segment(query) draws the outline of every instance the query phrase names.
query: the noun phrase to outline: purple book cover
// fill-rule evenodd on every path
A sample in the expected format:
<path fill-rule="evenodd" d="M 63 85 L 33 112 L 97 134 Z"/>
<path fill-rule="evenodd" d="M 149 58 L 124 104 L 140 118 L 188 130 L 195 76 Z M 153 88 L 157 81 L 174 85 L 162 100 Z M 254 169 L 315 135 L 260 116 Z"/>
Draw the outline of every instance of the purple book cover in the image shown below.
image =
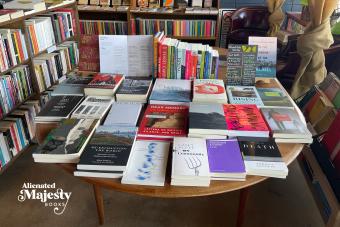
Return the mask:
<path fill-rule="evenodd" d="M 245 168 L 244 164 L 237 140 L 207 140 L 207 147 L 209 164 L 210 168 L 210 172 L 219 173 L 245 173 Z"/>

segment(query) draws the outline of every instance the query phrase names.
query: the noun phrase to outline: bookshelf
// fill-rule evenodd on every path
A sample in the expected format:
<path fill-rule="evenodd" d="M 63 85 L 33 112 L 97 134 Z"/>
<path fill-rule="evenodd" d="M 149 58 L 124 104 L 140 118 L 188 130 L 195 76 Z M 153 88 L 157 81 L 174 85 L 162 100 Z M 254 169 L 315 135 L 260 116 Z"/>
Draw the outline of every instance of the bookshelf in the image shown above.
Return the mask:
<path fill-rule="evenodd" d="M 16 110 L 16 109 L 27 101 L 33 99 L 38 99 L 41 93 L 39 90 L 36 72 L 35 71 L 33 62 L 35 58 L 47 53 L 51 50 L 52 51 L 54 46 L 56 47 L 65 43 L 69 41 L 74 41 L 78 42 L 80 37 L 79 34 L 79 21 L 77 9 L 76 1 L 64 1 L 63 3 L 56 6 L 51 6 L 44 10 L 36 12 L 14 19 L 0 23 L 0 29 L 17 29 L 21 30 L 25 44 L 27 52 L 27 58 L 17 64 L 12 66 L 5 70 L 0 73 L 0 78 L 6 78 L 3 76 L 10 74 L 12 70 L 13 70 L 20 66 L 27 65 L 28 70 L 30 75 L 30 81 L 32 90 L 31 94 L 19 102 L 12 104 L 12 108 L 9 109 L 6 113 L 4 112 L 0 118 L 0 121 L 4 119 Z M 70 9 L 74 11 L 75 23 L 74 27 L 76 30 L 73 35 L 73 36 L 66 38 L 59 42 L 56 40 L 55 44 L 39 52 L 34 54 L 34 50 L 32 48 L 29 44 L 29 35 L 25 24 L 25 20 L 31 19 L 39 15 L 45 15 L 49 13 L 61 9 Z M 0 175 L 4 173 L 15 161 L 20 155 L 30 149 L 30 145 L 33 139 L 35 138 L 31 138 L 27 145 L 20 150 L 16 155 L 12 157 L 10 161 L 3 166 L 0 170 Z M 57 81 L 52 86 L 58 83 Z"/>

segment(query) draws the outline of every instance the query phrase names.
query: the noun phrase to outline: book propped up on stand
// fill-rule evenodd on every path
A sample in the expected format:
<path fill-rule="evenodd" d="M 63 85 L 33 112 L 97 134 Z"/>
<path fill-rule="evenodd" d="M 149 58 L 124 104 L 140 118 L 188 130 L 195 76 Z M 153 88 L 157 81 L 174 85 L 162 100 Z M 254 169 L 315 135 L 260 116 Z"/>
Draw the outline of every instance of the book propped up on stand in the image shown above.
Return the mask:
<path fill-rule="evenodd" d="M 48 135 L 42 145 L 39 146 L 33 153 L 33 157 L 35 162 L 51 163 L 78 163 L 80 156 L 91 136 L 100 122 L 96 119 L 66 119 L 57 128 L 52 130 Z"/>
<path fill-rule="evenodd" d="M 282 158 L 281 154 L 273 138 L 267 138 L 245 137 L 237 137 L 240 149 L 242 153 L 246 169 L 247 175 L 256 175 L 261 176 L 281 178 L 285 178 L 288 174 L 288 169 Z"/>
<path fill-rule="evenodd" d="M 91 96 L 89 95 L 96 96 L 114 96 L 121 83 L 122 83 L 124 79 L 124 75 L 120 74 L 107 74 L 97 73 L 93 78 L 91 82 L 84 88 L 85 95 Z"/>
<path fill-rule="evenodd" d="M 83 153 L 77 166 L 77 171 L 74 172 L 75 177 L 76 176 L 101 177 L 105 175 L 110 178 L 117 178 L 122 176 L 127 164 L 133 145 L 135 141 L 136 133 L 136 127 L 99 126 L 93 136 L 85 148 Z"/>

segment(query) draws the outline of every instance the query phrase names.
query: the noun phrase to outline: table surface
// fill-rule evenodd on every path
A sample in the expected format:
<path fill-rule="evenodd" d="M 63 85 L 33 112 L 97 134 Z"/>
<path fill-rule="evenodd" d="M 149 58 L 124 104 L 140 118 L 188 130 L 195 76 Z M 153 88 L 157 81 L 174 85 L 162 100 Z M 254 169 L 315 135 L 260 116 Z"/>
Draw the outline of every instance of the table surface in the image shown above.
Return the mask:
<path fill-rule="evenodd" d="M 171 173 L 168 165 L 165 187 L 153 186 L 129 185 L 120 183 L 121 179 L 98 178 L 84 177 L 79 177 L 91 184 L 110 189 L 124 192 L 146 196 L 155 197 L 172 198 L 191 197 L 211 195 L 233 191 L 245 188 L 261 182 L 269 177 L 253 176 L 247 176 L 245 181 L 216 181 L 212 180 L 209 187 L 199 187 L 177 186 L 171 186 L 170 183 Z M 302 150 L 304 144 L 298 144 L 280 143 L 278 146 L 284 161 L 288 165 L 293 162 Z M 57 164 L 63 169 L 72 174 L 76 169 L 76 164 Z M 40 125 L 40 129 L 41 133 L 37 133 L 40 138 L 44 138 L 47 132 L 52 128 L 56 127 L 56 125 L 47 126 L 48 130 L 46 132 L 46 126 Z M 226 67 L 219 67 L 219 78 L 224 79 L 226 72 Z M 226 55 L 227 51 L 225 49 L 217 48 L 220 54 Z"/>

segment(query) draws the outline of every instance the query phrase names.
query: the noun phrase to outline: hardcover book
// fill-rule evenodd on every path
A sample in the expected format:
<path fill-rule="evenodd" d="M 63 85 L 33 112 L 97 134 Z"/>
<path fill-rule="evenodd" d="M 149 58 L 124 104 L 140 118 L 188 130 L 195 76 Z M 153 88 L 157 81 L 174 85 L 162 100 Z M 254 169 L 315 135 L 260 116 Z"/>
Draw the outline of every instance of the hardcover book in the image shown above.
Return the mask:
<path fill-rule="evenodd" d="M 132 146 L 134 142 L 136 134 L 136 127 L 125 127 L 99 126 L 93 136 L 85 148 L 83 153 L 77 166 L 77 170 L 86 170 L 109 171 L 124 171 L 131 152 Z"/>
<path fill-rule="evenodd" d="M 255 105 L 239 104 L 240 105 L 234 104 L 225 104 L 223 105 L 227 128 L 227 132 L 228 136 L 233 136 L 231 137 L 240 136 L 247 136 L 265 137 L 269 137 L 269 129 L 266 123 L 261 114 L 260 110 Z"/>
<path fill-rule="evenodd" d="M 97 73 L 93 78 L 91 82 L 87 85 L 84 91 L 86 95 L 103 96 L 113 96 L 120 85 L 124 79 L 124 76 L 121 74 L 109 74 Z"/>
<path fill-rule="evenodd" d="M 276 73 L 277 51 L 277 37 L 254 37 L 250 36 L 248 44 L 251 45 L 257 45 L 258 47 L 257 61 L 256 74 L 257 77 L 276 77 Z"/>
<path fill-rule="evenodd" d="M 228 66 L 227 75 L 227 85 L 231 85 L 254 86 L 255 82 L 258 46 L 253 45 L 228 44 L 228 51 L 227 68 Z"/>
<path fill-rule="evenodd" d="M 42 145 L 39 146 L 33 154 L 34 161 L 37 162 L 64 163 L 77 163 L 84 148 L 93 133 L 95 129 L 99 124 L 99 120 L 95 119 L 67 119 L 62 122 L 60 126 L 49 133 Z"/>
<path fill-rule="evenodd" d="M 306 126 L 304 122 L 302 122 L 299 116 L 295 110 L 288 108 L 284 108 L 266 107 L 260 109 L 269 126 L 272 134 L 276 141 L 285 142 L 293 141 L 290 139 L 305 139 L 300 143 L 306 142 L 304 143 L 308 143 L 312 142 L 312 136 Z"/>
<path fill-rule="evenodd" d="M 118 102 L 114 103 L 113 102 L 111 109 L 104 122 L 105 127 L 106 126 L 110 126 L 119 125 L 124 126 L 133 127 L 137 126 L 137 124 L 142 107 L 142 104 L 138 103 L 128 102 L 123 103 Z"/>
<path fill-rule="evenodd" d="M 189 107 L 182 105 L 156 105 L 150 104 L 147 108 L 142 119 L 141 123 L 139 128 L 138 135 L 146 137 L 151 137 L 172 138 L 175 136 L 187 136 L 187 127 L 188 113 Z"/>
<path fill-rule="evenodd" d="M 79 96 L 54 96 L 49 100 L 45 106 L 38 114 L 35 118 L 36 121 L 58 121 L 62 119 L 68 118 L 81 101 L 82 101 L 83 97 Z"/>
<path fill-rule="evenodd" d="M 80 118 L 89 119 L 100 119 L 106 114 L 114 100 L 113 98 L 105 96 L 102 97 L 98 96 L 87 96 L 85 100 L 79 105 L 72 115 L 72 118 L 77 118 L 82 119 Z"/>
<path fill-rule="evenodd" d="M 254 104 L 258 106 L 263 106 L 263 103 L 255 87 L 253 86 L 227 86 L 226 88 L 230 104 Z"/>
<path fill-rule="evenodd" d="M 173 145 L 172 162 L 171 185 L 196 186 L 210 186 L 210 174 L 206 143 L 205 139 L 197 138 L 175 137 Z"/>
<path fill-rule="evenodd" d="M 122 179 L 122 184 L 152 185 L 155 186 L 164 186 L 165 181 L 166 169 L 168 158 L 170 143 L 168 142 L 144 141 L 136 141 L 135 143 L 128 162 L 127 167 Z"/>
<path fill-rule="evenodd" d="M 247 174 L 273 177 L 286 178 L 288 173 L 288 169 L 282 158 L 281 154 L 273 138 L 267 138 L 245 137 L 237 137 L 240 149 L 242 153 L 247 173 Z"/>
<path fill-rule="evenodd" d="M 189 80 L 166 79 L 165 79 L 157 79 L 154 85 L 150 98 L 150 103 L 153 104 L 176 104 L 187 103 L 191 101 L 191 81 Z"/>
<path fill-rule="evenodd" d="M 196 102 L 202 102 L 202 103 L 206 102 L 210 102 L 227 103 L 227 98 L 224 86 L 224 84 L 223 80 L 213 79 L 197 79 L 195 80 L 194 81 L 194 90 L 193 101 Z"/>
<path fill-rule="evenodd" d="M 282 89 L 278 88 L 257 88 L 257 90 L 259 94 L 264 105 L 265 106 L 276 106 L 289 107 L 293 107 L 293 106 L 289 98 L 285 92 Z"/>
<path fill-rule="evenodd" d="M 140 77 L 136 78 L 131 77 L 124 79 L 124 80 L 122 84 L 118 90 L 116 94 L 117 101 L 135 101 L 146 102 L 152 86 L 152 82 L 151 78 L 142 78 Z"/>
<path fill-rule="evenodd" d="M 79 48 L 79 52 L 83 54 L 79 54 L 79 71 L 99 72 L 100 70 L 99 48 L 99 36 L 97 35 L 81 35 L 80 38 Z"/>
<path fill-rule="evenodd" d="M 241 180 L 245 180 L 246 171 L 238 143 L 238 141 L 234 139 L 229 140 L 206 140 L 207 145 L 208 157 L 211 177 L 218 179 Z"/>

